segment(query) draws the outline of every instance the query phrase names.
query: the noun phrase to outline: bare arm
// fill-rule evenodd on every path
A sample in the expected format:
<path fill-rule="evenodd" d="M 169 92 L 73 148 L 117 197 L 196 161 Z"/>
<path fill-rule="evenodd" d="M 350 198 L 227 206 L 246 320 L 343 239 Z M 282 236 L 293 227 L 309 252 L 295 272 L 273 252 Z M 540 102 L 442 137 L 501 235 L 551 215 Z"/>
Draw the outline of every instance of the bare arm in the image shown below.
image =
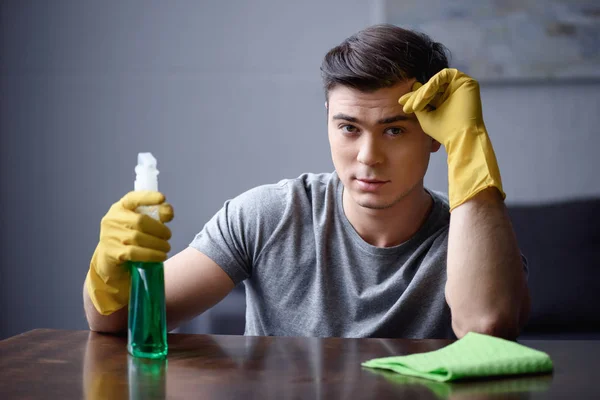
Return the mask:
<path fill-rule="evenodd" d="M 175 329 L 179 324 L 200 314 L 215 305 L 227 295 L 234 287 L 234 283 L 224 271 L 217 264 L 204 254 L 192 248 L 187 248 L 165 262 L 165 289 L 167 322 L 169 330 Z M 84 284 L 83 294 L 85 311 L 90 330 L 99 332 L 114 333 L 124 333 L 127 328 L 128 308 L 124 307 L 110 315 L 105 316 L 98 313 L 90 299 Z"/>
<path fill-rule="evenodd" d="M 446 299 L 451 310 L 453 329 L 458 338 L 471 331 L 512 339 L 516 338 L 528 317 L 530 305 L 529 291 L 516 238 L 505 205 L 495 187 L 483 191 L 468 201 L 454 209 L 451 215 L 447 268 Z"/>
<path fill-rule="evenodd" d="M 167 321 L 169 330 L 174 329 L 182 323 L 200 314 L 214 306 L 233 290 L 234 284 L 230 277 L 224 272 L 222 268 L 211 259 L 196 249 L 189 247 L 165 262 L 165 286 Z"/>

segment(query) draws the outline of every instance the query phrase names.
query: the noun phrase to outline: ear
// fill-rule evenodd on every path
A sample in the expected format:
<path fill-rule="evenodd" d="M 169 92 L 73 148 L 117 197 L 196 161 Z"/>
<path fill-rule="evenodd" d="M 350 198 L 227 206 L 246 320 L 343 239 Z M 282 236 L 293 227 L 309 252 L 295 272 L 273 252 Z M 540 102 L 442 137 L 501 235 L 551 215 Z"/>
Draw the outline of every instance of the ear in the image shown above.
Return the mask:
<path fill-rule="evenodd" d="M 431 148 L 431 153 L 435 153 L 436 152 L 440 149 L 441 145 L 439 142 L 434 139 L 432 139 Z"/>

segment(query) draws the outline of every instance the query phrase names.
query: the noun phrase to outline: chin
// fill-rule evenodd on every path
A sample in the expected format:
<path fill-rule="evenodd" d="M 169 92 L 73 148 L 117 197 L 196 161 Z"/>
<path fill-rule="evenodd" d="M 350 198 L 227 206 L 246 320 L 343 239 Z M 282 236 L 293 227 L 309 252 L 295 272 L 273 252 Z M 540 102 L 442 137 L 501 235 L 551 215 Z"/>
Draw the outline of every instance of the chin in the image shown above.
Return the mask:
<path fill-rule="evenodd" d="M 391 194 L 391 191 L 380 193 L 365 193 L 358 191 L 353 191 L 351 194 L 353 201 L 358 205 L 364 208 L 378 210 L 392 208 L 402 201 L 413 192 L 414 187 L 412 188 L 397 188 Z"/>
<path fill-rule="evenodd" d="M 373 210 L 381 210 L 390 208 L 393 204 L 382 204 L 384 203 L 379 204 L 371 202 L 367 203 L 366 203 L 361 202 L 357 203 L 360 207 Z"/>
<path fill-rule="evenodd" d="M 377 210 L 390 208 L 398 202 L 390 199 L 380 196 L 366 195 L 368 196 L 359 195 L 354 197 L 355 203 L 364 208 Z M 372 198 L 374 197 L 380 197 L 378 198 Z"/>

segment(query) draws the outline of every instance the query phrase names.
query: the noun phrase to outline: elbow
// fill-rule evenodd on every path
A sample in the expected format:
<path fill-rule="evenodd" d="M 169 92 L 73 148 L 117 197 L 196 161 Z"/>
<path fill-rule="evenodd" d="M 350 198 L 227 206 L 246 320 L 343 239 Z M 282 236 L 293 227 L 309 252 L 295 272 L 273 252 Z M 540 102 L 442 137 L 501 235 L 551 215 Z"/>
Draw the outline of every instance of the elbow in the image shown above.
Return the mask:
<path fill-rule="evenodd" d="M 120 335 L 126 333 L 126 325 L 123 325 L 123 322 L 121 318 L 115 319 L 110 318 L 103 320 L 88 318 L 88 326 L 90 331 L 97 333 L 111 334 Z"/>
<path fill-rule="evenodd" d="M 122 328 L 122 327 L 113 326 L 105 324 L 99 323 L 101 324 L 90 322 L 88 320 L 88 324 L 89 330 L 96 333 L 111 334 L 119 335 L 125 333 L 125 332 Z"/>
<path fill-rule="evenodd" d="M 520 330 L 518 320 L 514 316 L 498 315 L 486 315 L 473 318 L 452 318 L 452 327 L 456 336 L 459 340 L 469 332 L 473 332 L 501 338 L 509 340 L 515 340 L 518 336 Z"/>
<path fill-rule="evenodd" d="M 101 315 L 94 309 L 91 314 L 88 311 L 86 314 L 89 330 L 93 332 L 119 335 L 127 332 L 127 320 L 128 316 L 127 311 L 127 306 L 109 315 Z"/>
<path fill-rule="evenodd" d="M 126 332 L 127 328 L 127 306 L 109 315 L 102 315 L 98 313 L 92 305 L 85 308 L 85 312 L 88 325 L 90 331 L 98 333 L 117 334 L 122 334 Z"/>

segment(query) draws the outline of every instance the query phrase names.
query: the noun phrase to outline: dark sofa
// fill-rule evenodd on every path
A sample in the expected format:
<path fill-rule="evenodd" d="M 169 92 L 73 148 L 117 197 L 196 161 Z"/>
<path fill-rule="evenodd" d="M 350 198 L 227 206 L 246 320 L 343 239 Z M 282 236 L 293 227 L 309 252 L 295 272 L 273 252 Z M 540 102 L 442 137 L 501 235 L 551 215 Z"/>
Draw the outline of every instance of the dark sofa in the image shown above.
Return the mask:
<path fill-rule="evenodd" d="M 509 211 L 521 250 L 528 260 L 529 268 L 529 284 L 532 300 L 531 317 L 521 337 L 526 338 L 545 338 L 600 339 L 600 199 L 582 199 L 541 205 L 517 205 L 509 206 Z"/>
<path fill-rule="evenodd" d="M 529 283 L 532 299 L 532 310 L 529 322 L 520 338 L 553 339 L 557 338 L 570 339 L 600 339 L 600 199 L 583 199 L 538 205 L 509 205 L 509 210 L 521 249 L 529 263 Z M 205 318 L 204 330 L 211 333 L 232 334 L 244 334 L 245 302 L 243 285 L 238 285 L 230 295 L 201 318 Z"/>

